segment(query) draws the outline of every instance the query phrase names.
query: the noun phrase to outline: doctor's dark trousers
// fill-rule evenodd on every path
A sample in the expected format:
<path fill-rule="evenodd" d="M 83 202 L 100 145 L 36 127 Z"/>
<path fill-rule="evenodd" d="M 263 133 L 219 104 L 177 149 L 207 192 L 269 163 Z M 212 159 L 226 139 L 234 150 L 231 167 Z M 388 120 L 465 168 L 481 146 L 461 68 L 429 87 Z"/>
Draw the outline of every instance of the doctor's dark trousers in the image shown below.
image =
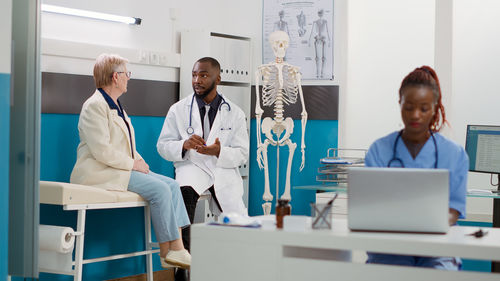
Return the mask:
<path fill-rule="evenodd" d="M 195 214 L 196 206 L 198 200 L 200 196 L 197 193 L 191 186 L 181 186 L 180 188 L 188 216 L 191 223 L 193 223 Z M 186 227 L 182 229 L 182 238 L 184 246 L 189 252 L 190 250 L 190 227 Z"/>
<path fill-rule="evenodd" d="M 197 193 L 191 186 L 182 186 L 180 187 L 186 209 L 191 224 L 193 223 L 194 219 L 197 202 L 200 196 Z M 182 238 L 184 246 L 190 252 L 190 226 L 182 229 Z M 214 202 L 218 209 L 222 212 L 222 208 L 216 196 L 214 187 L 213 185 L 208 189 Z"/>

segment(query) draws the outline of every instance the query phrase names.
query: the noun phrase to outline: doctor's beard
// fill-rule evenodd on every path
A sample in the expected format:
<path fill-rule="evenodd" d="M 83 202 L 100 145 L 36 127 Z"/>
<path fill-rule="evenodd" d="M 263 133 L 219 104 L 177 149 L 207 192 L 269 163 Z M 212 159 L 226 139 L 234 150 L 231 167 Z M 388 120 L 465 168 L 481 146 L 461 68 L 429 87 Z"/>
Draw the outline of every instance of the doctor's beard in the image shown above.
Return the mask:
<path fill-rule="evenodd" d="M 193 86 L 193 90 L 196 94 L 197 98 L 205 99 L 205 98 L 215 87 L 216 86 L 216 82 L 214 81 L 210 86 L 209 88 L 204 91 L 200 93 L 196 92 L 194 84 Z"/>

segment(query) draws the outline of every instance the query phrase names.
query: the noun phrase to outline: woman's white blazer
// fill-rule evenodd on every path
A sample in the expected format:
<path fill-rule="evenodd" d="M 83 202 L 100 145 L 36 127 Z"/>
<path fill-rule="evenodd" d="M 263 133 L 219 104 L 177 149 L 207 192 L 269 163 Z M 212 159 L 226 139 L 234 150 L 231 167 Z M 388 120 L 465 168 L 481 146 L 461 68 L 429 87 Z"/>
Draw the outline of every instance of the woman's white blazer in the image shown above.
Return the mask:
<path fill-rule="evenodd" d="M 134 158 L 132 158 L 131 146 L 134 152 L 135 159 L 143 159 L 136 150 L 134 129 L 127 114 L 123 112 L 126 120 L 129 124 L 132 143 L 130 143 L 129 132 L 125 123 L 116 110 L 110 109 L 108 104 L 100 92 L 97 89 L 94 94 L 83 104 L 79 119 L 78 126 L 80 141 L 77 151 L 77 160 L 72 172 L 70 180 L 71 183 L 100 187 L 105 189 L 126 191 L 129 183 L 131 172 L 134 162 Z"/>

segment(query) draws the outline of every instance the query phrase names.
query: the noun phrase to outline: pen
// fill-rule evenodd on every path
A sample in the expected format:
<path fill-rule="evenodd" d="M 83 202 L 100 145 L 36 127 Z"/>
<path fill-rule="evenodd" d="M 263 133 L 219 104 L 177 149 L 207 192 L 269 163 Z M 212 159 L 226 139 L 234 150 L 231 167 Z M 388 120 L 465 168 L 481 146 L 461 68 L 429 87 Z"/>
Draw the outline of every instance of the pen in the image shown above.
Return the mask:
<path fill-rule="evenodd" d="M 488 234 L 488 231 L 484 231 L 481 229 L 478 230 L 472 233 L 466 235 L 471 236 L 473 236 L 477 238 L 480 238 Z"/>
<path fill-rule="evenodd" d="M 314 219 L 313 225 L 316 225 L 318 223 L 319 219 L 323 217 L 325 214 L 330 208 L 330 207 L 333 203 L 336 198 L 337 198 L 338 194 L 337 192 L 334 197 L 330 200 L 328 202 L 324 209 L 320 212 L 315 220 Z"/>

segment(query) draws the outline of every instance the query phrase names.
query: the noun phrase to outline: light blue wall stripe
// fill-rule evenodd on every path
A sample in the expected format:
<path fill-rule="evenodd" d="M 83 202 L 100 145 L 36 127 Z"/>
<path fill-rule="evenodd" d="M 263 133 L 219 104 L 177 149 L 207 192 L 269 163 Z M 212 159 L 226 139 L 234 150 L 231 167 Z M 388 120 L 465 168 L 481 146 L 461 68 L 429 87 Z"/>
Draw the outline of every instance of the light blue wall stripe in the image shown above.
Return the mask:
<path fill-rule="evenodd" d="M 10 118 L 10 75 L 8 74 L 0 73 L 0 280 L 6 280 L 7 276 L 8 260 L 8 234 L 9 192 L 9 152 Z"/>

